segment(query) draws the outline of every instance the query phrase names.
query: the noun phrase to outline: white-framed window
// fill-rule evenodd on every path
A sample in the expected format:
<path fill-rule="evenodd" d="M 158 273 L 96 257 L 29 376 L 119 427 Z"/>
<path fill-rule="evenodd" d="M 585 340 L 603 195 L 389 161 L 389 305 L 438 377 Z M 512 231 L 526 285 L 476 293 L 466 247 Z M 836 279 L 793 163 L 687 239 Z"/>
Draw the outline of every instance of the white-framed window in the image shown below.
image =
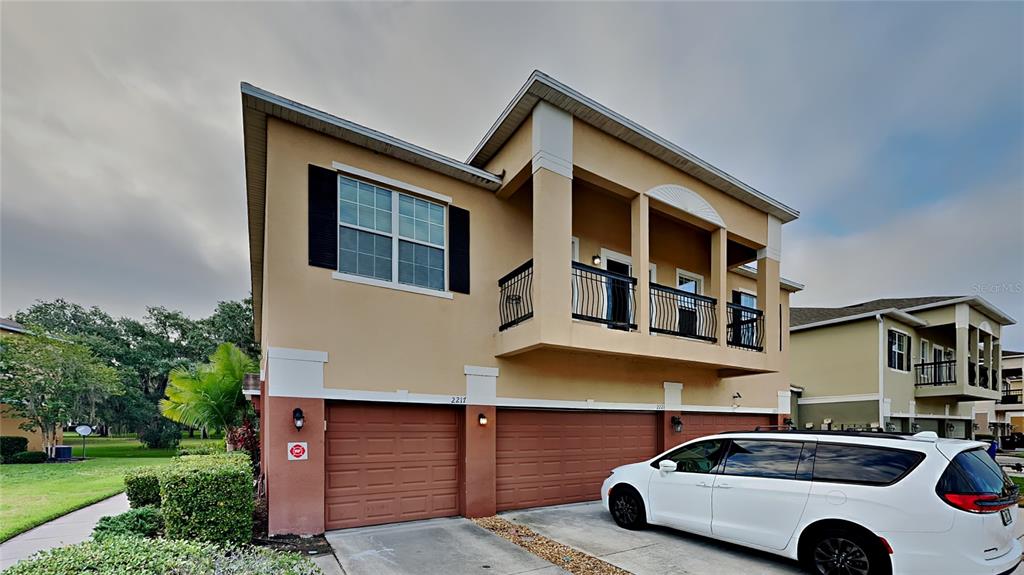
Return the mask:
<path fill-rule="evenodd" d="M 339 178 L 338 207 L 338 272 L 343 275 L 367 278 L 386 284 L 408 286 L 441 292 L 446 289 L 446 209 L 444 205 L 409 194 L 398 192 L 341 174 Z"/>
<path fill-rule="evenodd" d="M 920 347 L 920 354 L 919 363 L 927 363 L 931 361 L 931 345 L 928 339 L 922 339 Z"/>
<path fill-rule="evenodd" d="M 910 344 L 910 338 L 909 334 L 893 329 L 888 329 L 888 367 L 897 371 L 910 372 L 909 356 Z"/>
<path fill-rule="evenodd" d="M 579 263 L 579 238 L 574 236 L 571 239 L 571 260 Z"/>
<path fill-rule="evenodd" d="M 678 267 L 676 270 L 677 278 L 677 289 L 690 293 L 699 294 L 703 294 L 703 276 L 689 272 Z"/>

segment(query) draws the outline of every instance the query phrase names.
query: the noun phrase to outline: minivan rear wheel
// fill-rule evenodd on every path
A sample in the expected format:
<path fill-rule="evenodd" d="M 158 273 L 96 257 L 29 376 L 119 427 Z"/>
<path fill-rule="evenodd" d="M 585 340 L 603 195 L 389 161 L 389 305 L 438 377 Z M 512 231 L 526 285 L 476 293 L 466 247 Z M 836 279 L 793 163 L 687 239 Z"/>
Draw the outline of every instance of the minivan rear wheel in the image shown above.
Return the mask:
<path fill-rule="evenodd" d="M 804 558 L 807 568 L 813 573 L 819 575 L 889 575 L 892 567 L 877 541 L 856 530 L 836 529 L 828 529 L 817 533 L 809 546 Z"/>
<path fill-rule="evenodd" d="M 614 521 L 621 527 L 632 530 L 640 529 L 646 526 L 646 513 L 642 499 L 636 491 L 626 486 L 613 490 L 609 500 L 609 507 Z"/>

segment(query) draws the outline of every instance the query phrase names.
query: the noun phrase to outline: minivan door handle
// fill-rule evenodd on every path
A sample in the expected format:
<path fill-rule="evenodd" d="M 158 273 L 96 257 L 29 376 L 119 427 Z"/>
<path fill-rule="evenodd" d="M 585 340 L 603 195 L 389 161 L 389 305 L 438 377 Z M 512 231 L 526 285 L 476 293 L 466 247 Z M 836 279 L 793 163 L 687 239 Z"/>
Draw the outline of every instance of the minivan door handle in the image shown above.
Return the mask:
<path fill-rule="evenodd" d="M 713 486 L 705 482 L 701 482 L 697 484 L 698 487 L 709 488 L 710 488 Z"/>
<path fill-rule="evenodd" d="M 721 484 L 715 485 L 716 488 L 726 489 L 730 489 L 734 487 L 728 484 L 723 483 Z"/>

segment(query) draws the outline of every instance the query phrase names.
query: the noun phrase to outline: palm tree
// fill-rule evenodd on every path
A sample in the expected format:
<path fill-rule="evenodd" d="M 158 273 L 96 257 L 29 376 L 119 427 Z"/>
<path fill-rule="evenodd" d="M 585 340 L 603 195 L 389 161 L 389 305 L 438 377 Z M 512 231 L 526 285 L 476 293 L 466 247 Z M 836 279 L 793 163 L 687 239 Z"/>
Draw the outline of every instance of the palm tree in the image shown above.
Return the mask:
<path fill-rule="evenodd" d="M 247 407 L 242 391 L 242 384 L 245 374 L 256 371 L 259 366 L 232 343 L 222 343 L 210 357 L 210 363 L 199 365 L 192 369 L 176 368 L 170 372 L 165 398 L 160 401 L 160 411 L 168 419 L 189 426 L 204 426 L 223 429 L 226 437 L 243 420 Z"/>

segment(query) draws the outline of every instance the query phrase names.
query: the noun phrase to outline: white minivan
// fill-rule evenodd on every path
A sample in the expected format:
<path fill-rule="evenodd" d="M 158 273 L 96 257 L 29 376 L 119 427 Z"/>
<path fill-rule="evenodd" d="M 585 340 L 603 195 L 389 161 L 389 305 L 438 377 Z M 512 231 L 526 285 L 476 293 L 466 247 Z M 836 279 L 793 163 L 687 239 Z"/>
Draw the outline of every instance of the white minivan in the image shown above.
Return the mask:
<path fill-rule="evenodd" d="M 722 433 L 689 441 L 649 460 L 615 468 L 602 486 L 602 501 L 617 524 L 635 530 L 649 524 L 670 527 L 798 559 L 810 572 L 823 575 L 953 574 L 958 575 L 1011 573 L 1021 561 L 1022 549 L 1016 535 L 1018 489 L 986 452 L 984 444 L 972 441 L 940 439 L 931 431 L 909 436 L 876 432 L 758 431 Z"/>

